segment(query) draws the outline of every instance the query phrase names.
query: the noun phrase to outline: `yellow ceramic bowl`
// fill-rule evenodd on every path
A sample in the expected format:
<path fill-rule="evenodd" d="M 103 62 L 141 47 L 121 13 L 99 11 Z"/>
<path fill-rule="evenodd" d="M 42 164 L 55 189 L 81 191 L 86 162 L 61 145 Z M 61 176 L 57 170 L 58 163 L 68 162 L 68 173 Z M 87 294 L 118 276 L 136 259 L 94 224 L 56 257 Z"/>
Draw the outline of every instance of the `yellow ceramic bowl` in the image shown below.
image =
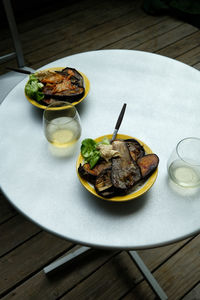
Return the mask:
<path fill-rule="evenodd" d="M 81 154 L 79 154 L 76 164 L 76 168 L 78 177 L 82 185 L 91 193 L 99 198 L 109 201 L 118 202 L 122 202 L 131 200 L 138 197 L 142 195 L 150 189 L 154 183 L 157 177 L 158 173 L 158 168 L 154 171 L 152 175 L 147 179 L 143 185 L 139 187 L 134 191 L 129 194 L 121 196 L 117 196 L 110 198 L 105 198 L 96 193 L 96 192 L 93 186 L 79 175 L 78 170 L 79 165 L 84 162 L 84 160 Z M 153 153 L 151 149 L 143 142 L 137 138 L 122 134 L 118 134 L 116 138 L 123 139 L 134 139 L 138 141 L 144 148 L 146 154 L 148 154 Z M 96 142 L 100 142 L 105 136 L 109 139 L 113 138 L 111 134 L 109 134 L 96 138 L 95 140 Z"/>
<path fill-rule="evenodd" d="M 84 82 L 85 92 L 83 97 L 75 102 L 72 103 L 72 105 L 76 105 L 83 101 L 85 99 L 89 92 L 90 87 L 90 83 L 88 79 L 85 74 L 81 73 L 83 72 L 77 71 L 83 76 Z M 33 105 L 37 107 L 42 109 L 46 109 L 47 106 L 44 105 L 39 103 L 38 101 L 32 99 L 26 95 L 26 92 L 25 95 L 28 101 Z M 59 71 L 65 68 L 63 67 L 56 67 L 52 68 L 49 68 L 44 70 L 44 71 L 51 70 L 55 71 Z"/>

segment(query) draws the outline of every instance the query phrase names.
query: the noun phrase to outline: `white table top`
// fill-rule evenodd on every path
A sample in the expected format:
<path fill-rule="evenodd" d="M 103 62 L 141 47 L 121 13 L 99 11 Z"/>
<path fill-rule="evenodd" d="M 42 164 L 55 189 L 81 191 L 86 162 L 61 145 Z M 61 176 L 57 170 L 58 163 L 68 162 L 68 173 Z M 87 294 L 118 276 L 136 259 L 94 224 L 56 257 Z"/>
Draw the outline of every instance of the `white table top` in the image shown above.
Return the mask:
<path fill-rule="evenodd" d="M 82 133 L 81 140 L 87 137 L 94 138 L 105 134 L 112 133 L 119 113 L 124 102 L 128 103 L 126 112 L 119 132 L 138 138 L 146 143 L 160 158 L 158 178 L 153 186 L 145 195 L 125 203 L 113 203 L 101 200 L 90 194 L 80 183 L 77 176 L 75 166 L 79 151 L 80 141 L 76 150 L 70 158 L 62 158 L 52 155 L 43 134 L 42 123 L 42 110 L 31 105 L 26 99 L 24 93 L 24 88 L 27 78 L 17 85 L 6 98 L 0 107 L 0 181 L 2 190 L 14 206 L 26 216 L 47 230 L 76 243 L 96 247 L 118 249 L 131 249 L 148 248 L 167 244 L 190 236 L 200 231 L 200 189 L 183 189 L 171 184 L 168 180 L 166 164 L 171 151 L 180 139 L 190 136 L 199 136 L 200 128 L 200 72 L 184 64 L 162 56 L 138 51 L 120 50 L 106 50 L 83 53 L 71 56 L 56 61 L 44 67 L 63 66 L 73 67 L 86 74 L 90 81 L 91 86 L 90 93 L 84 101 L 77 106 L 82 122 Z"/>

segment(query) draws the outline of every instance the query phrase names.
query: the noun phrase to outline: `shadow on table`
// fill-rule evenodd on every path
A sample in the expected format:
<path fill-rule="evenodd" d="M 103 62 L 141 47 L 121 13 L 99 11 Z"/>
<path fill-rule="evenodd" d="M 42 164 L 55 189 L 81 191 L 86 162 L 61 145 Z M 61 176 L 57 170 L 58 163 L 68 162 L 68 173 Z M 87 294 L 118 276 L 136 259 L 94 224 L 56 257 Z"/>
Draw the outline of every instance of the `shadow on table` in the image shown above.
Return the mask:
<path fill-rule="evenodd" d="M 31 104 L 29 108 L 34 120 L 37 122 L 41 122 L 43 117 L 43 109 L 38 108 L 38 107 L 32 105 Z"/>
<path fill-rule="evenodd" d="M 124 216 L 130 215 L 134 213 L 136 213 L 140 210 L 145 206 L 147 201 L 150 199 L 150 195 L 151 191 L 149 191 L 143 195 L 131 200 L 123 202 L 116 202 L 104 200 L 97 197 L 91 194 L 87 191 L 84 188 L 81 192 L 87 194 L 82 198 L 89 203 L 86 204 L 93 210 L 97 210 L 105 215 L 109 215 Z"/>
<path fill-rule="evenodd" d="M 33 105 L 29 105 L 31 106 L 29 108 L 33 117 L 36 121 L 41 122 L 41 121 L 43 117 L 43 112 L 44 110 Z M 76 104 L 76 108 L 80 116 L 80 119 L 86 112 L 84 111 L 87 111 L 87 107 L 84 102 L 83 104 L 82 102 L 77 105 Z"/>

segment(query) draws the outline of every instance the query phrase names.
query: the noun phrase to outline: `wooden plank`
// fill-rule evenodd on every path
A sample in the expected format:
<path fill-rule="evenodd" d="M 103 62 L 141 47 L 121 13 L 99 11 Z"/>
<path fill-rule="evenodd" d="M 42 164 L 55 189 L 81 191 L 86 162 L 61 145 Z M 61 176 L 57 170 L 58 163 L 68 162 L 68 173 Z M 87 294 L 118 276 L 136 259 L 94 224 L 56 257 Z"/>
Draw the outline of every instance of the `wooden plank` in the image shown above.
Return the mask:
<path fill-rule="evenodd" d="M 1 225 L 0 228 L 0 233 L 1 231 L 0 238 L 0 257 L 11 250 L 24 242 L 29 239 L 33 236 L 41 231 L 42 230 L 38 226 L 31 222 L 21 215 L 17 215 L 11 219 L 7 222 Z"/>
<path fill-rule="evenodd" d="M 110 32 L 106 33 L 102 36 L 97 38 L 98 39 L 93 38 L 93 40 L 88 42 L 83 43 L 80 45 L 56 54 L 52 59 L 57 59 L 66 55 L 69 55 L 74 53 L 94 50 L 99 49 L 109 49 L 113 47 L 113 43 L 115 43 L 114 48 L 122 48 L 121 40 L 125 37 L 131 32 L 134 40 L 134 33 L 136 34 L 136 38 L 133 43 L 131 49 L 135 49 L 140 50 L 149 51 L 151 46 L 151 52 L 159 50 L 162 46 L 162 42 L 167 46 L 176 41 L 189 35 L 198 30 L 192 26 L 187 24 L 183 24 L 177 27 L 177 23 L 175 23 L 175 29 L 170 31 L 170 33 L 173 32 L 172 37 L 169 33 L 169 31 L 149 41 L 149 31 L 150 29 L 145 20 L 144 25 L 142 22 L 143 18 L 142 20 L 136 21 L 121 28 L 115 30 L 115 32 Z M 30 62 L 36 65 L 41 64 L 43 60 L 37 62 L 33 60 Z M 143 35 L 143 30 L 147 27 L 147 31 L 145 35 Z M 141 43 L 146 37 L 147 41 L 141 44 Z M 123 48 L 128 48 L 128 45 L 124 44 Z M 141 40 L 137 38 L 141 35 L 142 36 Z M 155 44 L 152 50 L 152 43 Z M 160 30 L 165 30 L 165 25 L 164 27 Z M 158 29 L 160 25 L 160 21 L 158 25 Z M 138 33 L 141 29 L 142 33 Z M 151 18 L 151 25 L 153 21 Z M 158 20 L 155 19 L 156 24 Z M 158 41 L 161 39 L 161 42 Z"/>
<path fill-rule="evenodd" d="M 162 49 L 182 39 L 186 39 L 185 38 L 193 33 L 198 32 L 198 29 L 195 27 L 191 25 L 187 24 L 184 23 L 176 28 L 164 34 L 159 36 L 155 39 L 149 40 L 141 44 L 134 49 L 152 52 L 157 52 Z"/>
<path fill-rule="evenodd" d="M 105 32 L 101 31 L 103 30 L 102 26 L 106 26 L 103 28 L 108 28 L 107 30 L 113 30 L 113 27 L 110 28 L 107 24 L 103 24 L 99 27 L 99 33 L 102 32 L 103 35 L 99 38 L 97 33 L 97 37 L 91 35 L 92 31 L 95 36 L 95 31 L 98 32 L 98 25 L 87 33 L 83 32 L 81 33 L 82 37 L 77 38 L 74 35 L 74 43 L 70 43 L 71 41 L 69 38 L 69 43 L 63 40 L 60 45 L 59 49 L 62 51 L 64 46 L 66 48 L 64 51 L 65 52 L 57 53 L 55 57 L 55 45 L 51 43 L 48 47 L 48 51 L 52 59 L 46 58 L 44 63 L 44 53 L 43 49 L 38 49 L 39 53 L 33 53 L 33 57 L 35 54 L 38 60 L 42 59 L 42 61 L 31 61 L 32 57 L 27 56 L 28 62 L 29 60 L 29 65 L 36 67 L 51 61 L 53 59 L 56 59 L 65 56 L 67 51 L 67 55 L 82 51 L 93 50 L 103 47 L 110 48 L 114 47 L 119 49 L 121 44 L 125 48 L 129 48 L 131 43 L 128 36 L 128 41 L 124 41 L 124 33 L 130 35 L 131 31 L 131 37 L 134 31 L 132 27 L 128 25 L 123 28 L 118 28 L 117 33 L 115 29 L 115 34 L 108 32 L 108 36 L 105 35 Z M 132 46 L 140 44 L 143 41 L 145 37 L 149 39 L 149 36 L 155 37 L 154 35 L 158 34 L 159 36 L 158 38 L 162 37 L 162 30 L 166 31 L 173 27 L 173 26 L 177 27 L 180 21 L 175 21 L 171 19 L 167 20 L 163 23 L 157 25 L 157 28 L 152 27 L 151 29 L 147 28 L 147 32 L 143 32 L 143 26 L 151 27 L 152 22 L 159 22 L 159 18 L 155 17 L 147 16 L 141 20 L 140 14 L 138 17 L 138 20 L 136 16 L 136 23 L 138 22 L 138 28 L 136 24 L 136 34 L 135 41 L 133 37 Z M 188 34 L 188 29 L 190 33 L 191 28 L 195 30 L 193 26 L 187 24 L 183 24 L 183 27 L 179 26 L 181 33 Z M 170 35 L 172 31 L 172 36 L 179 36 L 176 31 L 171 30 Z M 119 44 L 116 43 L 112 44 L 114 39 L 119 38 Z M 123 25 L 123 18 L 125 21 L 126 17 L 119 18 L 122 25 Z M 92 37 L 92 41 L 87 42 L 88 37 Z M 67 43 L 68 44 L 72 44 L 71 45 L 72 49 L 68 49 Z M 81 44 L 76 46 L 79 40 L 80 38 Z M 130 21 L 131 14 L 129 12 L 129 16 L 128 20 Z M 139 34 L 137 31 L 140 28 L 141 33 Z M 143 20 L 146 25 L 142 25 Z M 86 40 L 86 44 L 84 41 L 84 35 Z M 30 46 L 30 50 L 35 48 Z M 141 9 L 137 11 L 141 13 Z M 148 43 L 152 41 L 147 41 L 146 43 Z M 166 37 L 164 40 L 168 40 Z M 116 25 L 119 26 L 119 23 Z M 74 29 L 71 31 L 74 32 Z M 134 20 L 134 14 L 133 17 Z"/>
<path fill-rule="evenodd" d="M 47 45 L 54 45 L 54 52 L 55 50 L 55 43 L 63 41 L 66 44 L 70 45 L 71 37 L 76 34 L 80 34 L 86 31 L 91 29 L 92 26 L 96 32 L 96 27 L 105 23 L 108 22 L 108 23 L 117 17 L 121 17 L 126 16 L 127 18 L 126 23 L 130 17 L 128 15 L 132 16 L 132 21 L 134 17 L 134 11 L 136 6 L 135 2 L 131 1 L 130 4 L 122 7 L 118 5 L 112 6 L 112 14 L 110 14 L 111 6 L 110 0 L 102 3 L 97 2 L 92 5 L 88 5 L 83 11 L 77 8 L 74 12 L 68 15 L 66 10 L 66 14 L 62 18 L 58 17 L 55 17 L 54 26 L 52 26 L 52 19 L 49 23 L 44 21 L 44 23 L 33 27 L 29 30 L 21 34 L 21 40 L 25 53 L 32 51 L 39 46 L 41 48 Z M 5 51 L 7 50 L 7 39 L 5 38 L 1 43 L 1 49 Z M 78 42 L 82 41 L 81 36 L 78 38 Z M 144 17 L 145 13 L 141 11 Z M 123 22 L 121 19 L 120 21 L 122 24 Z"/>
<path fill-rule="evenodd" d="M 200 46 L 196 46 L 198 47 L 193 48 L 185 53 L 178 56 L 176 56 L 176 60 L 178 60 L 182 62 L 192 66 L 200 62 Z"/>
<path fill-rule="evenodd" d="M 82 12 L 82 17 L 76 18 L 74 20 L 75 24 L 70 24 L 71 15 L 68 22 L 68 18 L 61 20 L 64 25 L 64 29 L 59 30 L 59 25 L 57 28 L 58 30 L 52 35 L 41 35 L 41 25 L 38 25 L 37 21 L 35 21 L 34 30 L 27 33 L 27 37 L 29 41 L 29 45 L 24 46 L 24 42 L 23 38 L 24 34 L 21 35 L 22 41 L 22 46 L 25 53 L 25 57 L 26 65 L 31 67 L 36 68 L 28 57 L 26 57 L 26 52 L 33 52 L 37 50 L 39 45 L 41 52 L 45 58 L 45 62 L 43 64 L 50 62 L 52 59 L 47 60 L 45 48 L 48 47 L 48 51 L 50 51 L 49 47 L 53 44 L 52 49 L 54 56 L 58 49 L 62 49 L 62 45 L 59 47 L 55 47 L 55 42 L 56 44 L 60 41 L 50 41 L 54 38 L 58 40 L 62 38 L 64 47 L 70 48 L 71 41 L 70 37 L 72 31 L 72 34 L 77 33 L 77 27 L 79 31 L 78 33 L 83 35 L 80 37 L 79 35 L 71 40 L 76 42 L 82 43 L 82 39 L 84 35 L 84 31 L 86 30 L 86 26 L 84 21 L 86 17 L 87 19 L 91 21 L 87 27 L 89 31 L 86 35 L 86 37 L 92 38 L 91 35 L 92 28 L 96 29 L 96 33 L 98 32 L 97 28 L 98 23 L 103 25 L 105 28 L 109 27 L 110 19 L 123 16 L 129 11 L 129 15 L 126 21 L 126 16 L 121 19 L 119 18 L 120 22 L 116 26 L 120 27 L 123 21 L 127 23 L 130 18 L 133 19 L 137 16 L 134 13 L 134 9 L 141 6 L 141 0 L 137 1 L 132 1 L 125 5 L 121 6 L 120 2 L 115 2 L 115 5 L 113 5 L 112 1 L 106 1 L 110 5 L 106 4 L 104 8 L 104 1 L 101 5 L 97 11 L 91 11 L 87 14 L 86 10 L 86 15 L 83 19 L 84 12 Z M 14 67 L 16 66 L 16 59 L 8 62 L 1 65 L 1 73 L 4 73 L 7 65 Z M 54 25 L 46 23 L 43 24 L 50 32 L 52 28 L 56 27 L 58 17 L 54 23 Z M 34 31 L 36 29 L 36 38 L 30 38 Z M 100 13 L 103 9 L 104 14 Z M 98 5 L 102 2 L 98 2 L 97 1 Z M 64 56 L 68 55 L 65 52 Z M 140 12 L 144 15 L 144 12 Z M 91 6 L 93 9 L 94 5 Z M 40 63 L 39 67 L 42 65 Z M 33 44 L 36 43 L 36 46 Z M 34 54 L 37 56 L 37 53 Z"/>
<path fill-rule="evenodd" d="M 83 300 L 88 299 L 96 299 L 101 300 L 118 299 L 122 296 L 124 291 L 126 291 L 132 286 L 134 286 L 134 283 L 138 276 L 140 276 L 140 273 L 132 262 L 129 256 L 126 252 L 122 252 L 117 256 L 113 258 L 106 264 L 101 267 L 98 271 L 94 272 L 91 276 L 87 278 L 61 298 L 63 300 L 65 299 L 70 300 L 79 299 Z"/>
<path fill-rule="evenodd" d="M 132 33 L 128 35 L 128 36 L 117 41 L 109 45 L 109 48 L 114 48 L 112 49 L 119 48 L 134 49 L 135 47 L 139 47 L 139 45 L 144 43 L 145 41 L 148 45 L 148 43 L 162 35 L 165 34 L 173 29 L 178 27 L 183 24 L 182 22 L 178 20 L 174 20 L 168 17 L 162 17 L 161 21 L 159 23 L 155 22 L 152 21 L 154 20 L 158 20 L 157 18 L 149 16 L 149 23 L 147 19 L 146 27 L 141 27 L 141 30 L 135 32 L 133 31 L 127 31 Z M 141 20 L 138 20 L 138 28 L 140 28 L 140 24 Z"/>
<path fill-rule="evenodd" d="M 127 13 L 121 10 L 117 9 L 112 12 L 112 17 L 107 18 L 103 23 L 98 25 L 98 21 L 96 19 L 91 21 L 87 26 L 80 22 L 79 26 L 75 24 L 76 28 L 74 31 L 73 24 L 71 24 L 64 29 L 60 36 L 58 31 L 56 37 L 55 35 L 55 39 L 59 40 L 59 50 L 57 53 L 65 51 L 69 53 L 73 48 L 73 53 L 79 52 L 83 50 L 83 47 L 88 47 L 92 48 L 95 42 L 95 49 L 97 49 L 98 45 L 102 45 L 102 39 L 104 43 L 109 39 L 115 39 L 118 34 L 123 31 L 122 34 L 127 35 L 128 33 L 128 27 L 130 27 L 132 23 L 135 23 L 134 18 L 137 18 L 138 14 L 143 14 L 145 21 L 146 25 L 148 17 L 142 12 L 138 11 L 134 12 L 134 10 Z M 54 38 L 46 35 L 41 42 L 43 46 L 33 52 L 27 53 L 26 58 L 33 64 L 37 62 L 38 63 L 40 59 L 43 59 L 44 55 L 43 47 L 45 47 L 45 42 L 48 46 L 48 56 L 50 57 L 55 55 L 55 45 Z M 140 27 L 142 27 L 142 21 L 140 21 Z M 74 35 L 70 35 L 70 31 L 72 31 Z M 82 29 L 82 32 L 78 32 L 80 31 L 79 27 Z M 35 57 L 39 58 L 36 62 Z M 91 25 L 95 23 L 95 27 Z M 154 19 L 159 22 L 155 17 Z M 108 12 L 108 13 L 110 17 L 109 10 Z M 91 15 L 96 15 L 92 13 Z"/>
<path fill-rule="evenodd" d="M 162 247 L 149 249 L 145 250 L 141 250 L 137 251 L 139 255 L 145 263 L 149 269 L 149 270 L 153 271 L 155 267 L 156 267 L 161 264 L 165 261 L 169 259 L 172 255 L 181 249 L 194 238 L 189 238 L 187 239 L 186 239 L 177 243 L 176 243 Z M 156 266 L 155 263 L 155 259 L 156 261 Z"/>
<path fill-rule="evenodd" d="M 33 26 L 33 20 L 36 27 L 40 27 L 44 25 L 51 26 L 57 21 L 62 20 L 66 22 L 71 15 L 75 14 L 80 12 L 81 13 L 80 17 L 85 18 L 91 18 L 90 14 L 95 13 L 97 20 L 100 13 L 105 12 L 110 12 L 110 17 L 112 17 L 112 13 L 116 8 L 119 12 L 119 7 L 123 11 L 131 10 L 137 7 L 141 6 L 142 0 L 132 1 L 128 1 L 124 6 L 121 1 L 112 0 L 108 1 L 104 0 L 99 1 L 97 0 L 78 0 L 76 1 L 71 1 L 71 3 L 68 1 L 63 1 L 63 5 L 61 8 L 57 9 L 49 13 L 45 13 L 38 17 L 19 25 L 20 32 L 32 30 Z M 95 26 L 96 22 L 92 25 Z M 104 20 L 102 17 L 102 21 Z"/>
<path fill-rule="evenodd" d="M 182 300 L 199 300 L 200 298 L 200 281 L 189 293 L 182 298 Z"/>
<path fill-rule="evenodd" d="M 0 224 L 4 223 L 6 221 L 12 217 L 17 214 L 17 212 L 13 207 L 8 201 L 5 197 L 3 193 L 0 190 Z"/>
<path fill-rule="evenodd" d="M 46 31 L 52 31 L 55 35 L 57 30 L 59 25 L 60 26 L 65 24 L 69 17 L 73 16 L 78 11 L 83 14 L 83 10 L 88 8 L 87 7 L 91 5 L 92 0 L 87 0 L 85 1 L 68 3 L 70 2 L 68 0 L 62 8 L 51 11 L 51 13 L 46 12 L 33 19 L 33 17 L 25 22 L 17 22 L 17 25 L 23 50 L 26 52 L 26 47 L 28 47 L 25 40 L 30 40 L 30 36 L 33 42 L 35 41 L 38 45 L 40 44 L 38 40 L 41 36 L 41 31 L 45 37 Z M 4 55 L 8 52 L 13 51 L 13 45 L 9 28 L 1 28 L 1 40 L 0 55 Z M 54 25 L 58 24 L 57 27 Z M 53 21 L 54 26 L 52 26 Z"/>
<path fill-rule="evenodd" d="M 193 66 L 193 67 L 197 69 L 198 70 L 200 70 L 200 62 L 198 63 Z"/>
<path fill-rule="evenodd" d="M 112 253 L 103 251 L 96 251 L 97 253 L 93 255 L 94 261 L 91 260 L 91 258 L 84 260 L 86 262 L 82 265 L 73 266 L 73 272 L 71 275 L 72 269 L 70 269 L 70 274 L 67 274 L 67 283 L 62 281 L 58 281 L 56 285 L 57 291 L 59 290 L 59 295 L 61 295 L 72 288 L 78 282 L 84 279 L 83 275 L 87 276 L 99 268 L 101 264 L 104 264 L 112 255 Z M 32 277 L 26 281 L 23 285 L 16 288 L 13 292 L 9 294 L 8 299 L 12 296 L 13 298 L 13 294 L 20 298 L 19 295 L 23 298 L 22 296 L 29 293 L 32 286 L 32 292 L 35 296 L 42 291 L 44 299 L 48 299 L 48 295 L 51 294 L 54 284 L 52 288 L 52 282 L 49 283 L 44 277 L 43 273 L 39 272 L 38 274 Z M 145 262 L 148 261 L 148 266 L 153 269 L 162 262 L 166 260 L 170 256 L 185 244 L 189 241 L 186 240 L 179 243 L 158 249 L 148 250 L 144 250 L 140 251 L 140 255 L 145 259 Z M 134 269 L 137 275 L 137 279 L 136 277 L 134 282 L 142 280 L 142 276 L 140 272 L 138 272 L 136 267 L 130 261 L 129 256 L 124 253 L 123 256 L 129 263 L 125 264 L 131 266 L 130 270 Z M 118 257 L 114 260 L 117 261 L 121 256 Z M 40 252 L 38 250 L 38 256 L 40 256 Z M 103 268 L 103 274 L 105 271 Z M 77 268 L 79 270 L 77 273 Z"/>
<path fill-rule="evenodd" d="M 184 296 L 186 292 L 199 282 L 200 274 L 200 261 L 199 257 L 200 241 L 200 234 L 197 237 L 176 253 L 165 263 L 157 270 L 153 273 L 156 279 L 167 294 L 168 298 L 174 300 L 179 299 Z M 123 300 L 146 299 L 151 300 L 155 299 L 155 295 L 151 289 L 146 282 L 142 282 L 135 288 L 130 291 L 126 296 L 122 298 Z"/>
<path fill-rule="evenodd" d="M 95 250 L 87 253 L 81 257 L 80 256 L 76 262 L 77 263 L 73 263 L 64 269 L 48 277 L 47 277 L 42 270 L 21 285 L 13 290 L 7 295 L 2 300 L 15 299 L 27 299 L 28 296 L 31 299 L 40 299 L 44 300 L 55 299 L 59 298 L 69 290 L 75 287 L 80 282 L 85 278 L 89 276 L 108 261 L 109 261 L 113 254 L 112 252 Z M 70 253 L 70 251 L 66 253 Z"/>
<path fill-rule="evenodd" d="M 126 27 L 130 26 L 130 24 L 137 22 L 138 19 L 140 19 L 140 22 L 144 22 L 143 21 L 147 22 L 148 16 L 146 16 L 144 12 L 139 9 L 140 10 L 135 10 L 129 11 L 125 14 L 121 14 L 119 13 L 117 14 L 119 15 L 114 18 L 113 17 L 105 22 L 94 27 L 92 27 L 78 34 L 79 39 L 74 37 L 73 43 L 71 48 L 78 47 L 85 43 L 90 42 L 95 39 L 103 39 L 101 38 L 105 36 L 105 34 L 110 34 L 110 32 L 116 32 L 116 30 L 120 30 L 120 28 L 126 26 Z M 126 34 L 129 34 L 127 30 Z"/>
<path fill-rule="evenodd" d="M 88 6 L 92 6 L 93 0 L 84 0 L 80 1 L 76 0 L 78 1 L 62 1 L 62 6 L 52 8 L 51 10 L 47 9 L 48 10 L 44 11 L 36 16 L 34 15 L 24 21 L 21 22 L 20 17 L 21 12 L 16 13 L 14 10 L 17 26 L 20 34 L 22 34 L 33 29 L 35 27 L 40 27 L 44 25 L 45 24 L 48 26 L 52 26 L 52 22 L 56 20 L 66 18 L 77 11 L 77 10 L 82 11 L 88 8 Z M 1 33 L 2 39 L 6 39 L 9 32 L 8 26 L 6 27 L 1 28 Z"/>
<path fill-rule="evenodd" d="M 175 57 L 179 55 L 181 55 L 194 48 L 200 45 L 200 29 L 192 34 L 189 35 L 173 44 L 158 51 L 156 52 L 159 54 L 171 57 Z"/>
<path fill-rule="evenodd" d="M 87 39 L 91 37 L 91 31 L 84 33 L 85 37 L 85 42 L 82 36 L 82 40 L 79 40 L 80 35 L 74 36 L 74 42 L 69 45 L 64 41 L 60 43 L 59 51 L 55 55 L 55 45 L 49 45 L 48 50 L 49 55 L 48 60 L 54 60 L 64 56 L 86 51 L 90 51 L 105 48 L 111 48 L 107 46 L 125 37 L 131 33 L 129 32 L 137 32 L 145 27 L 149 26 L 148 20 L 151 19 L 151 22 L 159 23 L 160 19 L 155 18 L 148 16 L 138 20 L 137 19 L 132 22 L 120 27 L 116 22 L 112 25 L 112 23 L 104 25 L 104 30 L 101 35 L 98 35 L 98 31 L 93 31 L 92 39 Z M 38 59 L 35 58 L 35 53 L 31 53 L 26 56 L 29 62 L 33 65 L 38 65 L 44 64 L 44 54 L 41 48 L 36 52 Z M 114 29 L 115 24 L 116 24 L 116 28 Z M 77 40 L 79 42 L 77 45 Z M 126 16 L 124 19 L 126 20 Z M 110 28 L 112 27 L 112 31 Z M 97 36 L 96 33 L 97 32 Z"/>
<path fill-rule="evenodd" d="M 6 293 L 11 289 L 30 276 L 34 273 L 42 269 L 46 265 L 54 260 L 58 257 L 65 251 L 73 245 L 71 243 L 47 233 L 41 232 L 30 240 L 20 246 L 0 259 L 0 296 Z"/>
<path fill-rule="evenodd" d="M 162 25 L 161 19 L 149 16 L 148 17 L 141 19 L 135 21 L 119 28 L 112 32 L 104 32 L 104 34 L 95 39 L 94 35 L 92 40 L 84 42 L 83 40 L 80 45 L 76 46 L 68 50 L 66 45 L 61 44 L 61 52 L 54 55 L 54 59 L 65 56 L 66 51 L 68 55 L 78 52 L 89 51 L 104 48 L 104 49 L 111 48 L 121 48 L 123 43 L 123 48 L 137 49 L 141 50 L 149 51 L 149 48 L 144 49 L 144 46 L 149 47 L 149 43 L 156 43 L 157 47 L 156 50 L 160 49 L 164 39 L 165 43 L 165 46 L 170 44 L 198 30 L 194 27 L 187 24 L 183 24 L 177 27 L 178 22 L 174 21 L 174 23 L 164 20 Z M 35 64 L 41 63 L 40 59 L 42 59 L 43 52 L 39 49 L 37 53 L 38 61 L 31 57 L 32 56 L 27 55 L 28 60 L 34 65 Z M 131 39 L 132 46 L 130 47 L 130 41 L 128 38 L 128 44 L 124 43 L 124 38 L 131 33 L 132 41 Z M 55 50 L 53 46 L 54 45 L 50 45 L 48 50 L 50 50 L 49 54 L 53 56 Z M 158 35 L 157 39 L 148 40 L 151 32 L 155 33 L 154 34 L 154 38 Z M 151 18 L 151 25 L 154 21 L 156 25 L 149 28 L 149 22 L 146 18 Z M 173 27 L 176 29 L 171 30 L 170 33 L 173 32 L 171 39 L 166 37 L 170 35 L 169 34 L 169 28 Z M 147 41 L 144 43 L 141 42 L 146 38 Z M 146 29 L 145 34 L 142 30 Z M 134 32 L 136 36 L 134 40 Z M 64 46 L 66 48 L 63 53 Z M 159 39 L 162 41 L 159 44 Z"/>
<path fill-rule="evenodd" d="M 75 299 L 122 299 L 120 298 L 143 279 L 142 275 L 126 252 L 124 252 L 119 255 L 115 257 L 106 264 L 101 267 L 100 269 L 78 285 L 75 289 L 73 289 L 67 293 L 62 299 L 68 299 L 66 300 Z M 140 256 L 141 255 L 145 262 L 151 270 L 157 267 L 180 248 L 189 241 L 182 241 L 182 242 L 171 245 L 165 247 L 152 250 L 139 251 Z"/>

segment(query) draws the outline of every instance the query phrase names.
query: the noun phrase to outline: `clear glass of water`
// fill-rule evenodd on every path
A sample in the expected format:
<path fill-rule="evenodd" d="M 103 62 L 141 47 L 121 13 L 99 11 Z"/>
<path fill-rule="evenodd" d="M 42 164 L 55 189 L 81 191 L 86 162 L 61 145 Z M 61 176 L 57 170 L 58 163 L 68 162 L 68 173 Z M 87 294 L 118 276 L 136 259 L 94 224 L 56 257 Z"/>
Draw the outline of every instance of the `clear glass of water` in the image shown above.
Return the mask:
<path fill-rule="evenodd" d="M 48 141 L 53 145 L 57 147 L 67 148 L 73 146 L 79 139 L 81 135 L 81 131 L 80 118 L 78 113 L 75 107 L 70 103 L 63 101 L 56 101 L 51 104 L 44 110 L 43 117 L 43 126 L 45 135 Z"/>
<path fill-rule="evenodd" d="M 173 182 L 181 186 L 186 187 L 196 187 L 200 186 L 200 138 L 194 137 L 189 137 L 180 141 L 172 153 L 169 159 L 167 164 L 169 176 Z"/>

